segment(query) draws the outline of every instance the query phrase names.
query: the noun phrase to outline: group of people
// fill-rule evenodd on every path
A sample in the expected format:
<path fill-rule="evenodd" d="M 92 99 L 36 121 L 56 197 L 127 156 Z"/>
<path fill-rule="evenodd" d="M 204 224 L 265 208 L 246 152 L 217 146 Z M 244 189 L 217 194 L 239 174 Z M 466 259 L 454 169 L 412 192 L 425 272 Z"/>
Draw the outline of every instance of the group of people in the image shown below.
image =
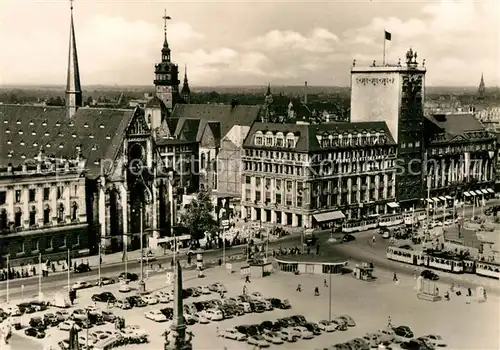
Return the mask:
<path fill-rule="evenodd" d="M 20 265 L 22 266 L 15 268 L 14 267 L 6 268 L 0 271 L 0 281 L 12 280 L 13 279 L 25 278 L 33 276 L 36 276 L 39 272 L 40 267 L 39 264 Z M 53 273 L 57 272 L 58 270 L 63 271 L 67 270 L 68 265 L 67 261 L 55 261 L 47 260 L 46 262 L 41 264 L 41 268 L 42 276 L 45 277 L 49 275 L 49 270 Z M 62 264 L 62 268 L 58 268 L 61 266 Z M 83 259 L 82 262 L 83 265 Z M 70 264 L 71 267 L 71 261 Z"/>
<path fill-rule="evenodd" d="M 299 255 L 303 254 L 301 249 L 297 246 L 294 247 L 284 248 L 281 247 L 277 249 L 273 249 L 272 254 L 274 257 L 278 256 L 295 255 Z M 305 251 L 304 253 L 308 255 L 312 254 L 311 253 L 311 247 L 308 246 Z M 319 255 L 320 251 L 320 246 L 318 243 L 316 246 L 316 255 Z"/>
<path fill-rule="evenodd" d="M 462 295 L 461 286 L 457 284 L 456 288 L 454 283 L 452 283 L 448 292 L 447 290 L 444 295 L 445 300 L 448 301 L 450 300 L 450 292 L 453 293 L 457 296 L 461 296 Z M 467 297 L 471 297 L 473 296 L 473 292 L 471 288 L 469 286 L 467 289 Z M 482 288 L 482 294 L 483 292 L 482 298 L 487 301 L 487 294 L 486 289 Z"/>
<path fill-rule="evenodd" d="M 319 287 L 317 286 L 315 286 L 314 291 L 314 296 L 320 296 Z M 298 292 L 302 292 L 302 288 L 301 284 L 298 284 L 296 290 Z M 324 279 L 324 287 L 327 288 L 328 288 L 328 283 L 326 279 Z"/>

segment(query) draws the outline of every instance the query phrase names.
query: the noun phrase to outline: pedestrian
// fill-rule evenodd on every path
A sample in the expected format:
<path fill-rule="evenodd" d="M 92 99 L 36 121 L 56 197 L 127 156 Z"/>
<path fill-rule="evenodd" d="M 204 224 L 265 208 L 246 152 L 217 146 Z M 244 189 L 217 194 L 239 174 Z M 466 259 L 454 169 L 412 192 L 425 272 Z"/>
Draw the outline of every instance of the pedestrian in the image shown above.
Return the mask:
<path fill-rule="evenodd" d="M 444 296 L 446 301 L 449 301 L 450 299 L 449 293 L 450 292 L 446 291 Z"/>
<path fill-rule="evenodd" d="M 455 287 L 454 283 L 452 283 L 450 289 L 451 292 L 454 292 Z"/>
<path fill-rule="evenodd" d="M 245 284 L 243 287 L 243 295 L 246 295 L 247 293 L 247 288 Z"/>
<path fill-rule="evenodd" d="M 324 286 L 325 288 L 328 287 L 328 284 L 326 279 L 324 279 Z"/>
<path fill-rule="evenodd" d="M 468 296 L 471 297 L 472 295 L 472 291 L 470 287 L 468 289 Z"/>
<path fill-rule="evenodd" d="M 296 291 L 301 292 L 301 284 L 298 284 L 296 290 Z"/>
<path fill-rule="evenodd" d="M 320 289 L 316 286 L 314 290 L 314 294 L 315 296 L 319 296 L 320 295 L 319 290 Z"/>
<path fill-rule="evenodd" d="M 487 294 L 486 289 L 483 289 L 483 296 L 484 300 L 487 300 Z"/>
<path fill-rule="evenodd" d="M 398 280 L 396 273 L 394 273 L 393 278 L 393 282 L 397 282 Z"/>
<path fill-rule="evenodd" d="M 250 278 L 250 277 L 248 274 L 245 278 L 245 283 L 251 283 Z"/>
<path fill-rule="evenodd" d="M 376 238 L 374 234 L 372 237 L 372 242 L 375 243 L 376 242 Z"/>
<path fill-rule="evenodd" d="M 437 286 L 435 290 L 436 291 L 436 295 L 439 295 L 439 289 Z"/>

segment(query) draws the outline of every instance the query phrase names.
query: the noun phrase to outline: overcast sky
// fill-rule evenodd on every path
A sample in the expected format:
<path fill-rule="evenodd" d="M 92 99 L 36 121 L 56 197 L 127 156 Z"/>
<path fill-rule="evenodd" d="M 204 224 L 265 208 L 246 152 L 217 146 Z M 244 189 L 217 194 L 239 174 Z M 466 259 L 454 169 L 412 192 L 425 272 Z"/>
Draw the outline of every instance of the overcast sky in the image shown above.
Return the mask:
<path fill-rule="evenodd" d="M 158 61 L 163 40 L 163 8 L 172 18 L 168 25 L 168 37 L 173 59 L 182 70 L 186 63 L 191 85 L 255 85 L 276 84 L 300 85 L 307 80 L 310 85 L 345 86 L 349 84 L 349 71 L 354 57 L 358 65 L 369 64 L 374 60 L 382 61 L 384 28 L 392 33 L 392 42 L 387 44 L 387 60 L 396 63 L 410 46 L 427 62 L 427 85 L 442 86 L 476 86 L 483 71 L 487 86 L 500 85 L 500 0 L 469 1 L 409 0 L 293 1 L 205 1 L 89 0 L 75 0 L 74 15 L 82 85 L 99 84 L 152 84 L 154 63 Z M 64 84 L 66 80 L 69 26 L 69 1 L 51 0 L 0 0 L 0 84 Z"/>

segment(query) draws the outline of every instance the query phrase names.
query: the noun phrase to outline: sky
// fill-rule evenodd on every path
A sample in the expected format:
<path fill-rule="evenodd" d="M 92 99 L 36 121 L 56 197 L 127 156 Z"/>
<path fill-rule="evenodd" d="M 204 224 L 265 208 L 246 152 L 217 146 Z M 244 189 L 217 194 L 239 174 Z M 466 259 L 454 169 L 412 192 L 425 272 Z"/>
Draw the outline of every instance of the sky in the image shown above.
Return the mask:
<path fill-rule="evenodd" d="M 154 64 L 159 61 L 163 38 L 163 17 L 165 8 L 170 18 L 167 32 L 173 60 L 182 72 L 187 64 L 190 86 L 229 85 L 303 85 L 304 81 L 317 86 L 348 86 L 350 70 L 354 58 L 357 66 L 370 64 L 375 60 L 381 64 L 383 53 L 384 29 L 392 33 L 392 40 L 386 44 L 386 61 L 395 64 L 411 46 L 425 62 L 427 69 L 426 82 L 427 86 L 477 86 L 483 72 L 486 86 L 500 86 L 500 0 L 401 0 L 287 1 L 216 1 L 76 0 L 74 4 L 74 17 L 82 85 L 151 85 L 154 78 Z M 65 84 L 68 55 L 69 27 L 69 0 L 0 0 L 0 85 L 13 84 Z"/>

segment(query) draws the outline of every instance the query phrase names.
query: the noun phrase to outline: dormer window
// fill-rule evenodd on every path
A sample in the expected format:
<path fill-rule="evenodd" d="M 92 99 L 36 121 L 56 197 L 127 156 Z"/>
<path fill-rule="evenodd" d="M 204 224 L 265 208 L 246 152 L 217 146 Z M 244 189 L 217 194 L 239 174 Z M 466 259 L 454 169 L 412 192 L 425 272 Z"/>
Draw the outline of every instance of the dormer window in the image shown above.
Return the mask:
<path fill-rule="evenodd" d="M 95 137 L 91 134 L 89 134 L 89 138 L 92 139 Z"/>
<path fill-rule="evenodd" d="M 55 125 L 56 127 L 60 127 L 61 125 L 61 124 L 58 120 Z"/>
<path fill-rule="evenodd" d="M 88 123 L 85 123 L 84 126 L 84 128 L 88 128 L 89 127 Z"/>
<path fill-rule="evenodd" d="M 32 131 L 31 134 L 32 136 L 36 136 L 36 132 L 34 131 Z"/>
<path fill-rule="evenodd" d="M 104 124 L 100 124 L 99 128 L 100 127 L 102 129 L 106 128 L 105 127 Z"/>
<path fill-rule="evenodd" d="M 76 138 L 77 134 L 76 136 L 76 133 L 72 133 L 72 137 L 75 138 Z"/>
<path fill-rule="evenodd" d="M 32 121 L 30 121 L 29 124 L 30 126 L 34 126 L 34 122 Z"/>
<path fill-rule="evenodd" d="M 47 126 L 47 122 L 45 119 L 42 123 L 42 126 Z"/>
<path fill-rule="evenodd" d="M 70 127 L 74 126 L 74 122 L 71 121 L 69 124 Z"/>
<path fill-rule="evenodd" d="M 97 160 L 95 161 L 94 162 L 95 165 L 99 165 L 99 161 Z"/>
<path fill-rule="evenodd" d="M 21 130 L 19 130 L 18 133 L 19 135 L 23 135 L 23 131 Z"/>
<path fill-rule="evenodd" d="M 12 152 L 11 154 L 10 152 L 7 156 L 10 158 L 13 156 Z"/>
<path fill-rule="evenodd" d="M 260 146 L 262 145 L 262 136 L 256 136 L 255 139 L 255 145 Z"/>
<path fill-rule="evenodd" d="M 63 137 L 64 135 L 61 133 L 58 134 L 59 137 Z"/>
<path fill-rule="evenodd" d="M 3 122 L 4 124 L 8 124 L 8 120 L 4 120 Z"/>
<path fill-rule="evenodd" d="M 98 149 L 97 145 L 93 145 L 92 150 L 92 151 L 96 151 Z"/>
<path fill-rule="evenodd" d="M 106 139 L 109 140 L 111 139 L 111 136 L 110 135 L 106 135 Z"/>
<path fill-rule="evenodd" d="M 22 159 L 25 159 L 26 157 L 23 153 L 21 156 Z"/>
<path fill-rule="evenodd" d="M 60 149 L 64 148 L 64 144 L 62 143 L 60 143 L 59 146 L 59 148 L 62 148 Z"/>
<path fill-rule="evenodd" d="M 24 140 L 23 142 L 22 140 L 20 143 L 21 146 L 24 146 L 25 144 Z"/>
<path fill-rule="evenodd" d="M 17 125 L 20 125 L 21 123 L 20 119 L 19 121 L 18 119 L 16 122 Z"/>
<path fill-rule="evenodd" d="M 9 140 L 8 139 L 7 144 L 11 145 L 9 144 L 12 144 L 12 142 L 13 141 Z"/>
<path fill-rule="evenodd" d="M 49 136 L 51 135 L 47 132 L 45 132 L 44 136 Z"/>
<path fill-rule="evenodd" d="M 33 145 L 33 147 L 38 147 L 38 143 L 36 142 L 34 142 Z"/>
<path fill-rule="evenodd" d="M 50 148 L 51 146 L 51 145 L 49 142 L 47 145 L 46 143 L 46 148 Z"/>
<path fill-rule="evenodd" d="M 4 131 L 8 134 L 10 134 L 10 130 L 8 129 L 7 129 Z"/>

